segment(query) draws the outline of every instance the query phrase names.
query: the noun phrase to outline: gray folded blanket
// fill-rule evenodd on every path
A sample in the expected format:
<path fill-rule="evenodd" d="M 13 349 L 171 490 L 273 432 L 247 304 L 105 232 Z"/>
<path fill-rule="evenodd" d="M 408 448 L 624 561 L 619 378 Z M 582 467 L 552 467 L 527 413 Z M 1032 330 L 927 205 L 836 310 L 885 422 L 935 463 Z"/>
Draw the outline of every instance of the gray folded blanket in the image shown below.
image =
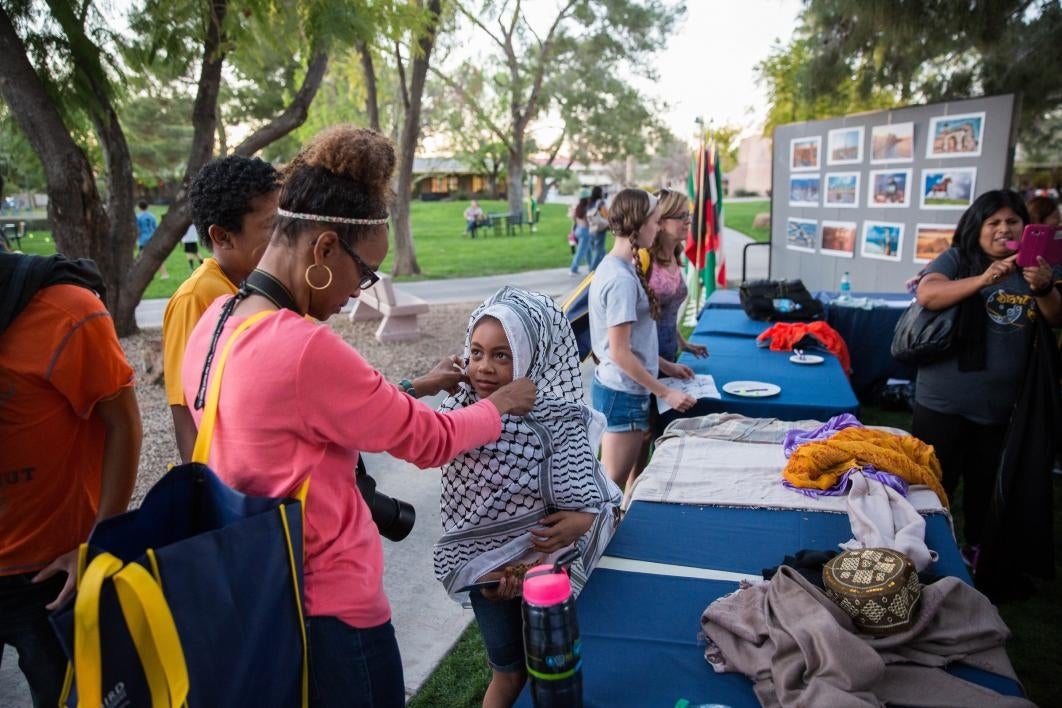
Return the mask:
<path fill-rule="evenodd" d="M 754 691 L 763 706 L 829 706 L 837 708 L 894 705 L 912 706 L 1033 707 L 1027 699 L 1005 696 L 947 673 L 942 668 L 956 661 L 1017 680 L 1003 646 L 1010 633 L 993 605 L 982 594 L 954 576 L 923 587 L 915 622 L 906 632 L 879 637 L 858 633 L 848 614 L 791 568 L 782 566 L 770 582 L 752 586 L 715 601 L 702 614 L 701 626 L 710 643 L 705 656 L 717 672 L 740 672 L 755 681 Z"/>

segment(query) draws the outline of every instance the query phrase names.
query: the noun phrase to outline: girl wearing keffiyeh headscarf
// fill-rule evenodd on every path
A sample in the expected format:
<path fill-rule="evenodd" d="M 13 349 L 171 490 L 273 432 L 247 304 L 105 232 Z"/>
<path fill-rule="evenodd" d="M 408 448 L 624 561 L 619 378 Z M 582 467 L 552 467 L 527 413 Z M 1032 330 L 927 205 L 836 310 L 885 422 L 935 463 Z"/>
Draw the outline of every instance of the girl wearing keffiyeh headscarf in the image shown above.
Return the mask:
<path fill-rule="evenodd" d="M 454 410 L 474 403 L 516 377 L 527 376 L 537 385 L 538 395 L 534 409 L 526 416 L 502 416 L 502 435 L 497 442 L 469 451 L 443 467 L 441 509 L 444 534 L 434 548 L 435 574 L 454 598 L 462 601 L 466 587 L 485 580 L 501 580 L 496 588 L 471 588 L 469 598 L 484 638 L 494 675 L 483 705 L 512 705 L 525 681 L 519 593 L 521 579 L 503 569 L 549 556 L 574 545 L 577 555 L 569 570 L 573 588 L 580 590 L 616 527 L 621 492 L 603 471 L 594 451 L 605 421 L 585 405 L 575 337 L 566 318 L 550 297 L 505 286 L 472 313 L 465 342 L 468 383 L 442 403 L 441 410 Z"/>

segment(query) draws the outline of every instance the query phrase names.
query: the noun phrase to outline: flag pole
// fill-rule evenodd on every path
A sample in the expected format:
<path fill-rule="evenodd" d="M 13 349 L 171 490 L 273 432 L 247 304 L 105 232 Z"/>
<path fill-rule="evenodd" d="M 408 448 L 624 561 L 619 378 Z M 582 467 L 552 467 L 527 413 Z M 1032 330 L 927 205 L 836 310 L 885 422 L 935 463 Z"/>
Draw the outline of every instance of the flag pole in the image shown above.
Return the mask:
<path fill-rule="evenodd" d="M 696 241 L 695 262 L 695 268 L 697 272 L 695 299 L 694 297 L 695 310 L 698 314 L 702 305 L 703 283 L 703 271 L 706 266 L 707 257 L 704 251 L 706 235 L 705 212 L 705 170 L 707 166 L 705 161 L 706 133 L 701 122 L 698 158 L 697 162 L 698 170 L 696 185 L 697 205 L 696 203 L 698 232 Z M 700 263 L 701 259 L 704 259 L 704 264 Z"/>

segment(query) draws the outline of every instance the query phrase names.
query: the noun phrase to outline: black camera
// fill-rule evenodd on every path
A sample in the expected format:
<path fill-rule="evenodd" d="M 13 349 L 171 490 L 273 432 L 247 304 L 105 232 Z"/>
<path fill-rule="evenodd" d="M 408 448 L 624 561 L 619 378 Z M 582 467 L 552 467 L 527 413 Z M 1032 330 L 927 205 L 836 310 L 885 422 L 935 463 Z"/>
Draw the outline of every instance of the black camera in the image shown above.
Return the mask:
<path fill-rule="evenodd" d="M 376 489 L 376 481 L 368 474 L 362 461 L 359 456 L 356 479 L 357 486 L 369 509 L 373 520 L 382 536 L 394 542 L 401 541 L 409 535 L 415 523 L 416 514 L 415 509 L 410 503 L 384 494 Z"/>

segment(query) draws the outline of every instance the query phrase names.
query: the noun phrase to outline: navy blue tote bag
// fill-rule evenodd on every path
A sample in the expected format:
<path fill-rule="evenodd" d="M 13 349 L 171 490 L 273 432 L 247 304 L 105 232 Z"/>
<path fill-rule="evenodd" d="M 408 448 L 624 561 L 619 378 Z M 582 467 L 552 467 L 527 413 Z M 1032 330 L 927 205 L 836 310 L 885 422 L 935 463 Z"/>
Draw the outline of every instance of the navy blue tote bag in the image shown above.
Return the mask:
<path fill-rule="evenodd" d="M 224 364 L 235 338 L 262 317 L 255 316 L 242 323 L 223 350 L 212 381 L 192 463 L 172 468 L 147 494 L 140 508 L 102 521 L 80 550 L 77 597 L 51 619 L 71 661 L 63 699 L 68 706 L 305 706 L 308 702 L 307 648 L 302 605 L 302 504 L 300 499 L 273 499 L 244 495 L 227 486 L 204 463 L 208 456 Z M 305 483 L 296 496 L 305 500 Z"/>

